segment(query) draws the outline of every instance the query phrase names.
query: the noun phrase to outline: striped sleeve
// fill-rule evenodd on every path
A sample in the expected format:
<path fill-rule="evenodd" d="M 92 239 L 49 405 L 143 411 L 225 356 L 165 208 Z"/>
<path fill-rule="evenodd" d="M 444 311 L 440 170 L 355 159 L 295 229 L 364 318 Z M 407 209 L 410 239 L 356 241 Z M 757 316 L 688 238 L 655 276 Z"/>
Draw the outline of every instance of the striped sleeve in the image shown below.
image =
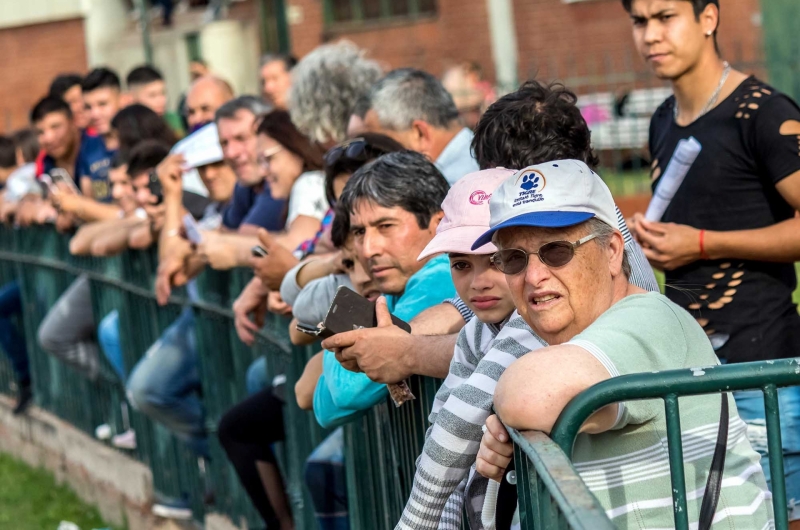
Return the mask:
<path fill-rule="evenodd" d="M 479 361 L 479 355 L 482 355 L 481 347 L 489 346 L 481 343 L 486 339 L 491 340 L 494 335 L 476 318 L 472 318 L 461 331 L 457 339 L 453 357 L 450 364 L 449 373 L 437 392 L 434 401 L 429 418 L 430 424 L 435 424 L 437 415 L 449 397 L 452 390 L 464 382 L 475 369 Z"/>
<path fill-rule="evenodd" d="M 438 530 L 461 530 L 462 517 L 464 505 L 464 495 L 467 484 L 467 479 L 464 479 L 448 499 L 439 522 Z"/>
<path fill-rule="evenodd" d="M 474 312 L 472 311 L 460 297 L 456 296 L 456 297 L 446 300 L 442 303 L 448 303 L 454 306 L 458 310 L 465 322 L 470 322 L 475 316 Z"/>
<path fill-rule="evenodd" d="M 474 371 L 457 386 L 450 389 L 449 394 L 440 409 L 418 460 L 412 492 L 396 530 L 437 530 L 447 500 L 467 475 L 476 458 L 482 435 L 481 428 L 492 412 L 493 396 L 497 381 L 504 371 L 513 361 L 532 350 L 546 346 L 531 331 L 521 318 L 516 313 L 503 329 L 504 339 L 495 338 L 484 357 L 480 359 Z M 483 329 L 488 331 L 490 327 L 482 325 Z"/>

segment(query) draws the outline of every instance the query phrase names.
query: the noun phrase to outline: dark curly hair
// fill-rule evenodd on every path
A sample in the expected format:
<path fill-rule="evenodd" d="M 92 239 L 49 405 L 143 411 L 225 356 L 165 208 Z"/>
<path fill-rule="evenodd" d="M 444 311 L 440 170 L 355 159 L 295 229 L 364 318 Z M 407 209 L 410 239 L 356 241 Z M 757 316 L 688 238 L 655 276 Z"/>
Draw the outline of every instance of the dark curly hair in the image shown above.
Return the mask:
<path fill-rule="evenodd" d="M 547 85 L 534 80 L 526 82 L 516 91 L 502 97 L 488 108 L 477 125 L 472 143 L 472 150 L 481 169 L 500 167 L 518 169 L 554 160 L 575 159 L 583 161 L 591 168 L 596 168 L 599 162 L 591 146 L 591 133 L 577 105 L 577 96 L 561 84 L 555 83 Z"/>

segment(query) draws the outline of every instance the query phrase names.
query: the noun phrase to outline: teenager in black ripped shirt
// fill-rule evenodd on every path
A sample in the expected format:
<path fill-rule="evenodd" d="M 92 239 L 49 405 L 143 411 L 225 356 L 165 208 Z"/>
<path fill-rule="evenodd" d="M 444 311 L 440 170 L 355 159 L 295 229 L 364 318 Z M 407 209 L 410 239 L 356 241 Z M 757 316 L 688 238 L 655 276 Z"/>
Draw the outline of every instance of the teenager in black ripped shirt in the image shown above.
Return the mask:
<path fill-rule="evenodd" d="M 800 356 L 800 317 L 791 298 L 797 281 L 793 263 L 800 260 L 800 219 L 794 214 L 800 207 L 800 109 L 794 101 L 756 78 L 733 69 L 721 58 L 716 39 L 720 17 L 719 0 L 623 0 L 623 5 L 632 17 L 634 41 L 639 51 L 658 77 L 670 81 L 675 93 L 656 110 L 649 129 L 653 187 L 657 187 L 679 141 L 694 136 L 703 148 L 659 222 L 650 222 L 637 213 L 631 226 L 652 265 L 665 271 L 668 297 L 693 314 L 706 331 L 722 362 L 742 362 Z M 800 529 L 800 507 L 793 514 L 795 501 L 800 502 L 800 389 L 796 387 L 781 390 L 781 417 L 790 517 Z M 763 402 L 760 392 L 736 394 L 740 414 L 751 426 L 748 431 L 753 447 L 766 454 Z M 767 459 L 761 462 L 768 477 Z"/>

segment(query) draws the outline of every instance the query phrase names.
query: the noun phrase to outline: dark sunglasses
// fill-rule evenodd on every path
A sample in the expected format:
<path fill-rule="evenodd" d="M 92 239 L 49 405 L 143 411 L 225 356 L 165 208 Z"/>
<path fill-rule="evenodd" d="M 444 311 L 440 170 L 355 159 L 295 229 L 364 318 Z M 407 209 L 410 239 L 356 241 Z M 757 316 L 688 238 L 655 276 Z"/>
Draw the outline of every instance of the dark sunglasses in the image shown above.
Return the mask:
<path fill-rule="evenodd" d="M 330 149 L 324 156 L 324 162 L 326 167 L 330 167 L 335 164 L 344 156 L 351 160 L 363 162 L 369 159 L 371 154 L 375 151 L 373 147 L 369 145 L 364 138 L 354 138 L 354 139 L 346 141 Z"/>
<path fill-rule="evenodd" d="M 561 267 L 569 263 L 574 256 L 576 248 L 597 237 L 597 234 L 591 234 L 575 242 L 563 241 L 556 241 L 547 243 L 541 246 L 538 251 L 529 253 L 521 249 L 506 249 L 497 251 L 491 258 L 491 262 L 498 270 L 507 275 L 517 275 L 527 268 L 530 255 L 536 254 L 541 262 L 549 267 L 556 268 Z"/>

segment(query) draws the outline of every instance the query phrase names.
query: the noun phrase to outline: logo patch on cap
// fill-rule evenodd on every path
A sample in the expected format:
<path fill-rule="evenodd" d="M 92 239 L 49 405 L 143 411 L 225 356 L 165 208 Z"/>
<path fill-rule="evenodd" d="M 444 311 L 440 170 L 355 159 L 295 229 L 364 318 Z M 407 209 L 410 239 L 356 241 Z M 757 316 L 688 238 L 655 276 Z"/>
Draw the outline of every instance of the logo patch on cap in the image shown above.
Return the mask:
<path fill-rule="evenodd" d="M 525 204 L 537 202 L 544 200 L 542 193 L 546 185 L 546 179 L 542 172 L 533 169 L 524 172 L 516 179 L 520 190 L 512 205 L 512 209 Z"/>
<path fill-rule="evenodd" d="M 469 202 L 474 205 L 481 205 L 490 200 L 492 194 L 485 192 L 481 190 L 476 190 L 471 194 L 469 198 Z"/>

